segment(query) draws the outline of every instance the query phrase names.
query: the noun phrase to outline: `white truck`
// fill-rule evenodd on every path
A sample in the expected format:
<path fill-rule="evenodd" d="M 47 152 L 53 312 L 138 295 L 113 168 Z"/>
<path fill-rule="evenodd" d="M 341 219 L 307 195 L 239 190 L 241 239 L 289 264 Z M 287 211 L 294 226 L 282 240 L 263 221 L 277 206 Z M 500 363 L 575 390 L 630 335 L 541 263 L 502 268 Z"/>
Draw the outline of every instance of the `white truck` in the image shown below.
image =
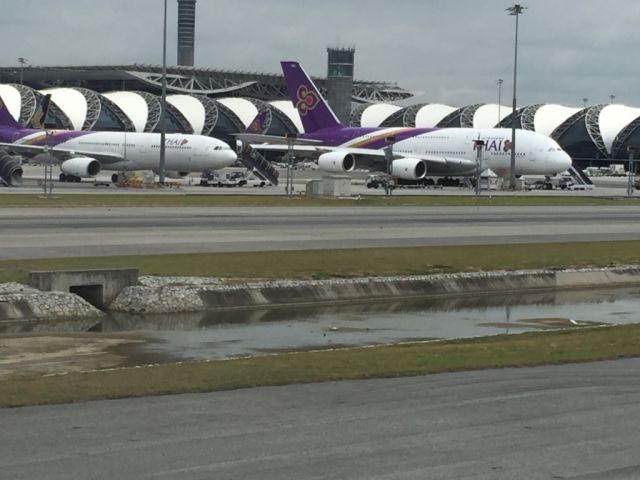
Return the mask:
<path fill-rule="evenodd" d="M 609 166 L 609 170 L 608 174 L 611 176 L 625 176 L 627 175 L 623 164 L 610 164 Z"/>
<path fill-rule="evenodd" d="M 213 172 L 203 172 L 199 182 L 200 186 L 227 187 L 236 187 L 246 185 L 247 180 L 243 172 L 233 171 L 231 172 L 215 171 Z"/>

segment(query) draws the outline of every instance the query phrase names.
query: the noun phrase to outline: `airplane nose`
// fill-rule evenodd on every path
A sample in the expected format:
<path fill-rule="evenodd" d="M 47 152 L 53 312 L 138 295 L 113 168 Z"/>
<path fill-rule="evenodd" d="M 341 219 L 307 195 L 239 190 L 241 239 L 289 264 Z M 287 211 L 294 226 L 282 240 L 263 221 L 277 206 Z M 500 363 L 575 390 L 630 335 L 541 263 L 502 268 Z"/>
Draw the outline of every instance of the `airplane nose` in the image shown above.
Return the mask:
<path fill-rule="evenodd" d="M 228 163 L 230 165 L 234 164 L 238 158 L 236 153 L 232 150 L 225 150 L 225 159 Z"/>
<path fill-rule="evenodd" d="M 567 170 L 572 166 L 572 160 L 571 158 L 566 152 L 562 151 L 560 157 L 560 163 L 562 167 L 562 171 Z"/>

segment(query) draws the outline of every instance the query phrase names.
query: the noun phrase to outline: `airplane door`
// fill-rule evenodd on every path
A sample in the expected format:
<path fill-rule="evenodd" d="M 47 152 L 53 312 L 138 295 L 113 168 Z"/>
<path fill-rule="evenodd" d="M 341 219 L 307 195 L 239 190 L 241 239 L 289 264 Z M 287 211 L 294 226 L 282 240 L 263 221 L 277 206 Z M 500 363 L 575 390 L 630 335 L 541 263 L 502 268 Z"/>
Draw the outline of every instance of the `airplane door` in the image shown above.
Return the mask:
<path fill-rule="evenodd" d="M 544 148 L 539 148 L 538 150 L 534 150 L 530 156 L 529 161 L 531 162 L 535 162 L 537 158 L 543 158 L 544 154 Z"/>

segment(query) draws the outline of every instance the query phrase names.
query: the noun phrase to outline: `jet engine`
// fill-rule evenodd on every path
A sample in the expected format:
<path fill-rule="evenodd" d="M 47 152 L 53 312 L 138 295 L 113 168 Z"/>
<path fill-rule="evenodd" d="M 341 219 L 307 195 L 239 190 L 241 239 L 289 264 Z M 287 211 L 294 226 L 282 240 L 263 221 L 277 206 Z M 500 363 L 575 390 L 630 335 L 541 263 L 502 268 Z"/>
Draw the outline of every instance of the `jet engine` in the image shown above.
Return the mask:
<path fill-rule="evenodd" d="M 353 155 L 346 152 L 335 151 L 333 152 L 325 153 L 319 156 L 318 161 L 318 169 L 328 172 L 350 172 L 354 170 L 355 166 L 355 159 Z"/>
<path fill-rule="evenodd" d="M 21 164 L 21 157 L 12 156 L 5 152 L 0 152 L 0 185 L 4 184 L 9 185 L 18 185 L 22 183 L 23 170 Z"/>
<path fill-rule="evenodd" d="M 64 175 L 80 178 L 94 177 L 101 171 L 101 164 L 96 160 L 89 157 L 73 157 L 61 163 L 60 168 Z"/>
<path fill-rule="evenodd" d="M 416 180 L 424 178 L 427 172 L 426 164 L 423 160 L 410 158 L 401 158 L 393 161 L 391 167 L 391 174 L 394 176 L 404 180 Z"/>

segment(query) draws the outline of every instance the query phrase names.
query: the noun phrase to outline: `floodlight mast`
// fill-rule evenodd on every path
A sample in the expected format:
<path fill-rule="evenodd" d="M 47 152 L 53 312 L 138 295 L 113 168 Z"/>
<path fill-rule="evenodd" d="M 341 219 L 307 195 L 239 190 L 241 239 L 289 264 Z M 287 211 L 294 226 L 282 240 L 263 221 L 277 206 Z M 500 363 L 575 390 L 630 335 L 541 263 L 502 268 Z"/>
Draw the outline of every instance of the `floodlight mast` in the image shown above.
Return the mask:
<path fill-rule="evenodd" d="M 502 119 L 501 116 L 501 93 L 502 85 L 504 81 L 501 77 L 496 82 L 498 86 L 498 121 L 496 125 L 498 127 Z"/>
<path fill-rule="evenodd" d="M 518 23 L 519 15 L 522 14 L 527 7 L 525 7 L 519 4 L 515 4 L 505 10 L 512 16 L 515 16 L 516 21 L 515 26 L 515 36 L 514 59 L 513 90 L 512 117 L 512 133 L 511 150 L 510 173 L 510 189 L 515 190 L 516 186 L 515 172 L 516 152 L 516 97 L 517 75 L 517 63 L 518 41 Z"/>
<path fill-rule="evenodd" d="M 20 65 L 20 85 L 23 85 L 24 68 L 27 63 L 28 65 L 28 61 L 26 58 L 22 57 L 18 57 L 18 59 L 17 59 Z"/>
<path fill-rule="evenodd" d="M 161 108 L 160 121 L 161 126 L 160 137 L 160 149 L 159 172 L 159 183 L 164 185 L 165 181 L 166 149 L 166 96 L 167 82 L 166 78 L 167 74 L 166 56 L 167 26 L 167 0 L 164 0 L 163 33 L 163 55 L 162 78 Z"/>

